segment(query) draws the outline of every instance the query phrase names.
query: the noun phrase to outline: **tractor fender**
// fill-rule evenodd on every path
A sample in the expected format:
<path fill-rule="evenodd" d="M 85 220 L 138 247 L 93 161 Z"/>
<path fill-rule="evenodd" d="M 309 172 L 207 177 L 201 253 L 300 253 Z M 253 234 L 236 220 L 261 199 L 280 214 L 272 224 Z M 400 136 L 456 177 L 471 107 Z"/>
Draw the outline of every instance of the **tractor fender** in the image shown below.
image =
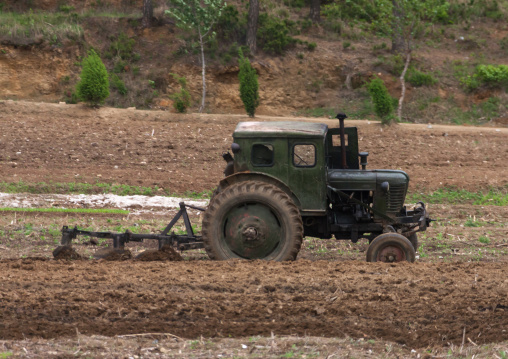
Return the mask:
<path fill-rule="evenodd" d="M 246 171 L 247 172 L 237 172 L 233 174 L 222 179 L 219 183 L 219 185 L 214 193 L 214 195 L 222 191 L 227 187 L 231 185 L 239 182 L 248 181 L 260 181 L 276 186 L 285 192 L 293 201 L 297 207 L 301 210 L 301 203 L 297 197 L 290 189 L 286 184 L 275 177 L 263 173 Z"/>

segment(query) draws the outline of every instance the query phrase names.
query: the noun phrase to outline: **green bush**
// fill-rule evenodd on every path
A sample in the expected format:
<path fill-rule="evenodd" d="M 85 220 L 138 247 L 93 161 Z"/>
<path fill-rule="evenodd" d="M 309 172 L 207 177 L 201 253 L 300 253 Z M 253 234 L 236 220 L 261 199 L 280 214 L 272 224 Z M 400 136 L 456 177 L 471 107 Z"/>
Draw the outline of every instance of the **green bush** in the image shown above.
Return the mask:
<path fill-rule="evenodd" d="M 77 104 L 79 100 L 79 96 L 77 95 L 75 91 L 67 90 L 64 94 L 63 100 L 68 104 Z"/>
<path fill-rule="evenodd" d="M 126 85 L 125 87 L 125 83 L 120 79 L 118 75 L 114 74 L 111 77 L 111 87 L 115 88 L 122 96 L 127 94 L 128 91 Z"/>
<path fill-rule="evenodd" d="M 257 33 L 257 40 L 265 52 L 276 54 L 283 54 L 287 48 L 295 44 L 296 40 L 289 35 L 291 27 L 295 24 L 289 21 L 285 21 L 275 17 L 270 16 L 264 13 L 260 14 L 258 23 L 259 25 Z"/>
<path fill-rule="evenodd" d="M 178 113 L 185 113 L 187 108 L 190 106 L 191 98 L 190 94 L 186 88 L 186 78 L 178 76 L 177 74 L 171 73 L 173 77 L 180 85 L 180 91 L 173 94 L 169 97 L 174 101 L 173 106 Z"/>
<path fill-rule="evenodd" d="M 109 95 L 109 83 L 107 71 L 102 61 L 97 53 L 93 49 L 88 52 L 88 56 L 83 59 L 82 65 L 82 69 L 80 77 L 81 79 L 78 83 L 76 88 L 79 98 L 93 106 L 96 106 L 104 102 Z"/>
<path fill-rule="evenodd" d="M 311 42 L 307 44 L 307 49 L 310 51 L 314 51 L 316 49 L 317 45 L 315 42 Z"/>
<path fill-rule="evenodd" d="M 245 110 L 250 117 L 254 117 L 255 111 L 259 103 L 259 98 L 257 74 L 255 69 L 251 65 L 250 61 L 244 57 L 243 52 L 239 49 L 239 77 L 240 87 L 239 89 L 240 93 L 240 97 L 244 105 Z"/>
<path fill-rule="evenodd" d="M 412 85 L 416 87 L 426 86 L 430 86 L 435 84 L 437 81 L 432 75 L 424 73 L 418 70 L 414 69 L 410 69 L 410 70 L 406 76 L 406 80 Z"/>
<path fill-rule="evenodd" d="M 238 42 L 241 38 L 245 36 L 246 32 L 246 20 L 240 20 L 239 13 L 235 6 L 227 5 L 223 9 L 219 18 L 217 21 L 217 34 L 219 39 L 226 41 L 231 41 Z"/>
<path fill-rule="evenodd" d="M 114 65 L 113 70 L 114 73 L 118 73 L 127 72 L 128 67 L 129 69 L 128 63 L 120 59 L 121 60 L 116 61 Z"/>
<path fill-rule="evenodd" d="M 492 85 L 508 85 L 508 65 L 479 65 L 476 69 L 476 73 L 479 79 L 483 81 L 484 83 Z"/>
<path fill-rule="evenodd" d="M 122 32 L 116 40 L 112 41 L 112 42 L 108 50 L 105 54 L 105 58 L 113 58 L 118 57 L 124 60 L 131 60 L 135 61 L 139 60 L 139 54 L 133 53 L 133 48 L 135 44 L 135 40 L 130 38 Z"/>
<path fill-rule="evenodd" d="M 375 114 L 382 119 L 382 123 L 386 124 L 390 123 L 391 119 L 391 115 L 393 111 L 393 101 L 384 83 L 381 79 L 376 77 L 368 84 L 367 88 L 372 100 L 374 107 Z"/>

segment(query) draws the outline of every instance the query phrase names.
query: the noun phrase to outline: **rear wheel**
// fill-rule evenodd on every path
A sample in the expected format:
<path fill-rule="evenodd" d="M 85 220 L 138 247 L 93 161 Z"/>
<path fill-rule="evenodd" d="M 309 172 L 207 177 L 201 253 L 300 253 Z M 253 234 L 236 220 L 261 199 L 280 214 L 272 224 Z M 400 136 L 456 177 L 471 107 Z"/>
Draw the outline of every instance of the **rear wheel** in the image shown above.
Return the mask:
<path fill-rule="evenodd" d="M 298 208 L 287 194 L 276 186 L 257 181 L 245 181 L 228 186 L 214 197 L 204 215 L 202 233 L 205 248 L 210 258 L 220 260 L 235 258 L 244 259 L 261 259 L 279 261 L 294 260 L 299 252 L 303 238 L 303 227 L 301 218 Z"/>
<path fill-rule="evenodd" d="M 378 236 L 372 241 L 368 248 L 366 256 L 367 262 L 400 262 L 404 261 L 413 262 L 415 261 L 415 250 L 411 242 L 405 236 L 395 233 L 386 233 Z"/>

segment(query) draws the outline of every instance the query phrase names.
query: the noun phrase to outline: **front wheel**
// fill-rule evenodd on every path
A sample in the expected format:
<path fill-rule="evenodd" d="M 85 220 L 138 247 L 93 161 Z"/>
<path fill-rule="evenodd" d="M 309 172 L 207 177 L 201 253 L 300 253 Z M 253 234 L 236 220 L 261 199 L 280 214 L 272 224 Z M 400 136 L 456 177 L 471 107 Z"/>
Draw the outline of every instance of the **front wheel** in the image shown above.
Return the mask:
<path fill-rule="evenodd" d="M 400 234 L 396 233 L 386 233 L 378 236 L 372 241 L 368 248 L 366 255 L 367 262 L 400 262 L 404 261 L 411 262 L 415 262 L 415 250 L 411 242 L 407 238 Z"/>
<path fill-rule="evenodd" d="M 303 225 L 298 208 L 287 194 L 276 186 L 257 181 L 244 181 L 227 187 L 216 195 L 204 215 L 202 233 L 205 248 L 210 259 L 224 260 L 234 258 L 243 259 L 260 259 L 277 261 L 294 260 L 299 252 L 303 238 Z"/>

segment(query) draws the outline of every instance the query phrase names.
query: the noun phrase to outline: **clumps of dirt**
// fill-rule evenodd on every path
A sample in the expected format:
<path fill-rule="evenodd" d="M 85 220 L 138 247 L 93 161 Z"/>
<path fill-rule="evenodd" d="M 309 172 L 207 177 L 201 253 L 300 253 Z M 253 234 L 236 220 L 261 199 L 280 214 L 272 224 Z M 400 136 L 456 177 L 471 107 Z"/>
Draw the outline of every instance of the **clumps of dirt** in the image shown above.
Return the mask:
<path fill-rule="evenodd" d="M 172 247 L 168 245 L 164 245 L 160 250 L 147 250 L 137 255 L 134 259 L 141 261 L 182 261 L 183 259 L 179 253 Z"/>
<path fill-rule="evenodd" d="M 117 249 L 108 247 L 99 250 L 94 254 L 94 258 L 97 259 L 103 259 L 109 261 L 120 261 L 127 260 L 132 258 L 132 254 L 129 250 L 121 249 Z"/>
<path fill-rule="evenodd" d="M 56 248 L 53 252 L 53 257 L 58 260 L 77 260 L 82 259 L 82 256 L 75 251 L 70 245 L 65 245 L 67 246 L 60 246 Z"/>

